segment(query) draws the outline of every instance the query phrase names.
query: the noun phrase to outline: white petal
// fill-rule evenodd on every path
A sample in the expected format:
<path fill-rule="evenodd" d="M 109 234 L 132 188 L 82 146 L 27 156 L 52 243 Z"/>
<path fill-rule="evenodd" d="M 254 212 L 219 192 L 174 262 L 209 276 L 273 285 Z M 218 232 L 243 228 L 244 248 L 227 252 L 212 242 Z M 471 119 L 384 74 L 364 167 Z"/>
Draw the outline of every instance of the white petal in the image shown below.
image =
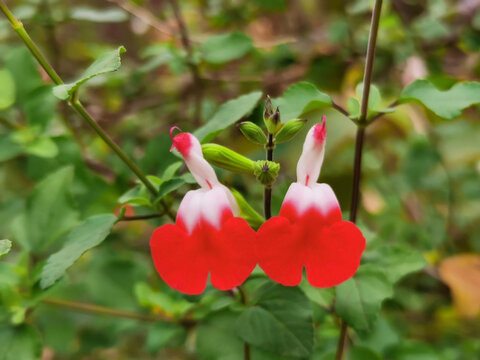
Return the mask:
<path fill-rule="evenodd" d="M 325 123 L 321 124 L 317 124 L 312 127 L 307 134 L 303 147 L 302 153 L 297 164 L 297 181 L 302 184 L 311 187 L 317 182 L 323 162 L 324 157 L 325 139 L 326 134 L 325 127 Z"/>
<path fill-rule="evenodd" d="M 301 215 L 311 208 L 317 209 L 321 214 L 326 215 L 336 209 L 340 209 L 338 201 L 331 187 L 327 184 L 315 184 L 311 187 L 298 183 L 292 183 L 285 197 L 283 204 L 291 204 L 296 210 L 299 215 Z"/>
<path fill-rule="evenodd" d="M 315 184 L 313 188 L 315 207 L 324 215 L 328 214 L 332 211 L 340 208 L 338 200 L 332 188 L 328 184 L 322 183 L 320 184 Z"/>
<path fill-rule="evenodd" d="M 186 164 L 192 174 L 199 185 L 204 189 L 211 189 L 215 186 L 219 185 L 219 182 L 214 170 L 210 164 L 204 159 L 202 154 L 198 155 L 198 154 L 192 152 L 189 157 L 185 159 Z"/>
<path fill-rule="evenodd" d="M 221 224 L 222 215 L 224 211 L 231 211 L 231 205 L 225 190 L 230 191 L 223 186 L 216 186 L 211 189 L 204 189 L 192 190 L 187 193 L 180 204 L 177 217 L 184 223 L 188 233 L 191 233 L 196 226 L 202 219 L 218 229 L 220 228 Z"/>

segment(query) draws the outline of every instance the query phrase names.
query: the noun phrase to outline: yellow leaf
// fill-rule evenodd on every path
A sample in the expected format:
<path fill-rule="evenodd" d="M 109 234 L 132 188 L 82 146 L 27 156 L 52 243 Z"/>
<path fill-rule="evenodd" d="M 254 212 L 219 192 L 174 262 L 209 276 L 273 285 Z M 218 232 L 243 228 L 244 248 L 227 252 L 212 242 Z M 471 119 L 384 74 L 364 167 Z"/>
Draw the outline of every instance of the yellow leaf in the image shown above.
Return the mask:
<path fill-rule="evenodd" d="M 451 290 L 455 305 L 459 315 L 466 317 L 474 317 L 480 313 L 480 255 L 476 254 L 461 254 L 446 259 L 441 262 L 439 266 L 439 272 L 442 279 L 449 287 Z"/>

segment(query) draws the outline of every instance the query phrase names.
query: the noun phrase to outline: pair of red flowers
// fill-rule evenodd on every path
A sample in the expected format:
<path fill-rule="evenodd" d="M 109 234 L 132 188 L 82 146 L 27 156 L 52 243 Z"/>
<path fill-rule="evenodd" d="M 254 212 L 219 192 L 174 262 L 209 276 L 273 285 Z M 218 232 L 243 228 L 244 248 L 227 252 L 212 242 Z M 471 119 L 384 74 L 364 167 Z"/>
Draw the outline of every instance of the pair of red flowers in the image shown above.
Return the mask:
<path fill-rule="evenodd" d="M 310 284 L 317 287 L 328 287 L 335 286 L 353 276 L 359 265 L 361 255 L 365 247 L 365 240 L 360 230 L 351 222 L 343 221 L 340 206 L 330 185 L 316 183 L 323 160 L 326 135 L 325 120 L 321 124 L 314 125 L 308 132 L 297 167 L 297 181 L 291 185 L 285 197 L 279 216 L 267 220 L 256 233 L 244 219 L 237 217 L 238 206 L 230 190 L 219 182 L 213 169 L 203 157 L 201 146 L 198 140 L 190 133 L 181 133 L 172 138 L 173 145 L 185 159 L 186 165 L 202 188 L 187 192 L 179 207 L 176 223 L 164 225 L 155 230 L 150 241 L 153 260 L 158 273 L 169 286 L 181 292 L 189 294 L 201 294 L 206 287 L 208 275 L 213 286 L 221 290 L 229 290 L 243 283 L 258 264 L 271 279 L 287 286 L 295 286 L 301 282 L 304 266 Z"/>

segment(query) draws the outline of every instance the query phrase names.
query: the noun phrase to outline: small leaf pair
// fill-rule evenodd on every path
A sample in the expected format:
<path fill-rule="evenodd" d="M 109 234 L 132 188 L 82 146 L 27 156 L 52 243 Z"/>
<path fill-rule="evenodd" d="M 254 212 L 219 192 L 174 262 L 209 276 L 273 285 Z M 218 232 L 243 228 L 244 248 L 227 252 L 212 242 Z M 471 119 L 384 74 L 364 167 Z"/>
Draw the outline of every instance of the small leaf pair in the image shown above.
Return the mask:
<path fill-rule="evenodd" d="M 317 287 L 329 287 L 337 285 L 354 275 L 360 263 L 360 258 L 365 246 L 365 240 L 359 229 L 351 222 L 343 221 L 337 198 L 329 185 L 316 183 L 323 161 L 326 132 L 325 119 L 309 130 L 297 168 L 297 181 L 291 185 L 285 197 L 279 216 L 267 220 L 256 233 L 244 219 L 238 217 L 238 206 L 230 190 L 219 182 L 213 169 L 204 158 L 200 144 L 194 136 L 188 133 L 181 133 L 173 137 L 174 127 L 171 132 L 173 146 L 184 158 L 187 166 L 201 187 L 186 194 L 179 207 L 176 223 L 164 225 L 155 230 L 150 243 L 155 266 L 159 274 L 168 285 L 177 290 L 189 294 L 200 294 L 206 288 L 208 276 L 215 289 L 228 290 L 240 285 L 246 280 L 257 264 L 261 267 L 270 278 L 286 286 L 294 286 L 300 283 L 305 266 L 310 284 Z"/>

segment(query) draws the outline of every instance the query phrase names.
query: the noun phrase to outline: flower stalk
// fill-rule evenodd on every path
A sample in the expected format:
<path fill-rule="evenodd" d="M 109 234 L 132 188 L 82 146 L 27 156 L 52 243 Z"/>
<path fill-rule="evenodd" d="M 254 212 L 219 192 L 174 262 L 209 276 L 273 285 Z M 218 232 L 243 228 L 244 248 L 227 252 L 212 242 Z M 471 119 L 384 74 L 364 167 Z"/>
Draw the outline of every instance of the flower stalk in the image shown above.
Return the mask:
<path fill-rule="evenodd" d="M 356 223 L 360 194 L 360 187 L 362 163 L 362 157 L 365 133 L 365 128 L 367 124 L 368 104 L 372 79 L 375 54 L 378 33 L 381 11 L 383 0 L 376 0 L 372 14 L 370 31 L 366 57 L 365 69 L 363 83 L 364 84 L 361 102 L 360 116 L 357 125 L 357 130 L 355 144 L 354 169 L 353 177 L 351 205 L 350 212 L 350 221 Z M 341 323 L 341 332 L 339 338 L 335 360 L 342 360 L 344 355 L 345 345 L 348 333 L 348 326 L 342 318 Z"/>

